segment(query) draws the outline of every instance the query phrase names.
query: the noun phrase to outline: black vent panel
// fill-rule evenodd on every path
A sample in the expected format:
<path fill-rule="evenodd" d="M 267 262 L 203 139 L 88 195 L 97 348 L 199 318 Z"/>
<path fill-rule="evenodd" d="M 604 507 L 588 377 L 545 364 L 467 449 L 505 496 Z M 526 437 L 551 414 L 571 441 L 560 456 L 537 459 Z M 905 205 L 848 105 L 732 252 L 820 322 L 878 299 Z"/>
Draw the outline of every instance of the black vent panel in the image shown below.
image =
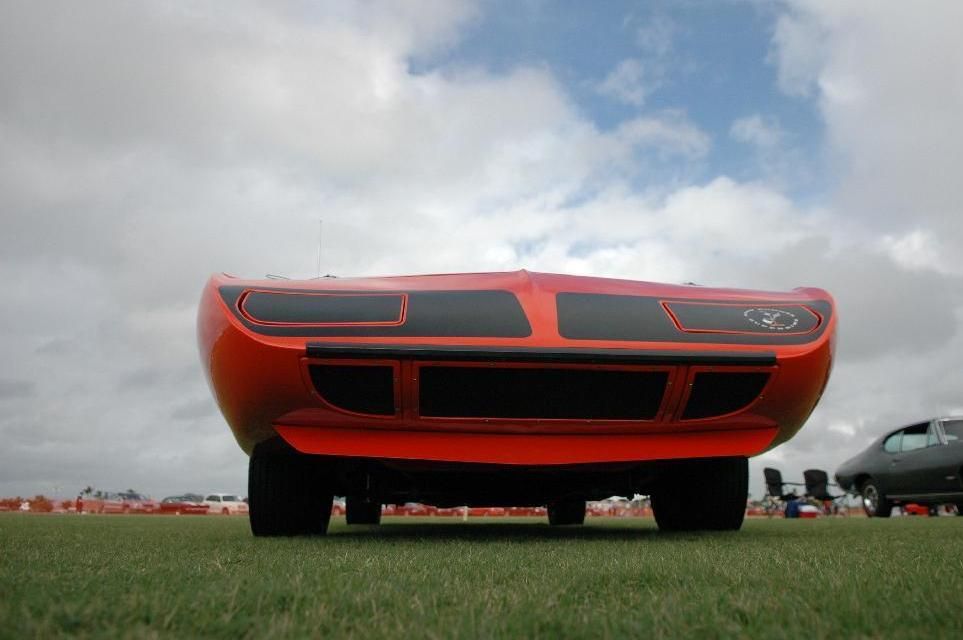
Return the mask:
<path fill-rule="evenodd" d="M 695 374 L 689 398 L 682 416 L 683 420 L 699 419 L 717 417 L 741 410 L 756 400 L 768 381 L 770 374 L 766 372 L 699 372 Z"/>
<path fill-rule="evenodd" d="M 668 378 L 667 371 L 639 371 L 555 368 L 514 368 L 425 366 L 420 368 L 419 397 L 420 415 L 424 417 L 458 417 L 477 418 L 603 420 L 651 420 L 655 418 L 661 405 Z"/>
<path fill-rule="evenodd" d="M 336 365 L 310 365 L 309 370 L 311 379 L 317 392 L 331 405 L 344 410 L 358 413 L 378 415 L 395 415 L 394 380 L 393 367 L 387 366 Z"/>
<path fill-rule="evenodd" d="M 399 323 L 402 319 L 404 297 L 399 294 L 349 295 L 302 293 L 282 293 L 255 291 L 244 297 L 243 309 L 254 321 L 287 324 L 362 324 Z"/>

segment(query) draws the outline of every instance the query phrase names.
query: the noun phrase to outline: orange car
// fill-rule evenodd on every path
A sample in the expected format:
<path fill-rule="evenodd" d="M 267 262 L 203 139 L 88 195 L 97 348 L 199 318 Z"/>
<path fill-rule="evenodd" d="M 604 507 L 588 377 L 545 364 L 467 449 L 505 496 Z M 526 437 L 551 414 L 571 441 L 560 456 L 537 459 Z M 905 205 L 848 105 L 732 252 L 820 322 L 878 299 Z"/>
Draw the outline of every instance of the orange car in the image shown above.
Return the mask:
<path fill-rule="evenodd" d="M 242 280 L 220 274 L 211 278 L 203 292 L 198 319 L 200 355 L 211 389 L 241 448 L 249 454 L 250 524 L 255 535 L 320 534 L 327 530 L 332 495 L 345 495 L 348 523 L 378 523 L 381 503 L 425 502 L 444 507 L 460 505 L 547 506 L 551 524 L 578 524 L 584 520 L 586 500 L 638 493 L 651 495 L 658 526 L 668 530 L 739 529 L 747 497 L 747 459 L 793 437 L 813 410 L 829 380 L 837 321 L 831 296 L 818 288 L 764 292 L 521 272 L 298 281 Z"/>

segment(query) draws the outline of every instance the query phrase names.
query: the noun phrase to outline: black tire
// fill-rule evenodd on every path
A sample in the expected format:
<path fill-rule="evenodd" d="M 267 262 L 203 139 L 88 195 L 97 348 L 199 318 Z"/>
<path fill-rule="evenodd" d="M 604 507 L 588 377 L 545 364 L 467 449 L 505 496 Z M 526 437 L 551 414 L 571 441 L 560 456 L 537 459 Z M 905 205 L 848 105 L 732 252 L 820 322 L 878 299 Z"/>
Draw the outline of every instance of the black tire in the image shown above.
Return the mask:
<path fill-rule="evenodd" d="M 379 525 L 381 521 L 381 503 L 358 496 L 348 496 L 346 499 L 345 516 L 347 525 Z"/>
<path fill-rule="evenodd" d="M 886 497 L 875 480 L 871 478 L 863 483 L 860 489 L 863 507 L 865 512 L 868 517 L 876 517 L 885 518 L 890 517 L 893 505 Z"/>
<path fill-rule="evenodd" d="M 737 457 L 688 461 L 667 467 L 651 497 L 653 511 L 660 531 L 668 532 L 710 530 L 720 531 L 740 529 L 744 519 L 748 494 L 748 462 L 746 458 Z"/>
<path fill-rule="evenodd" d="M 585 500 L 566 499 L 547 505 L 547 511 L 550 526 L 584 525 L 586 507 Z"/>
<path fill-rule="evenodd" d="M 310 457 L 291 453 L 279 453 L 263 450 L 259 445 L 252 454 L 249 465 L 249 514 L 252 533 L 257 536 L 325 535 L 330 519 L 333 494 L 330 481 L 323 465 Z"/>

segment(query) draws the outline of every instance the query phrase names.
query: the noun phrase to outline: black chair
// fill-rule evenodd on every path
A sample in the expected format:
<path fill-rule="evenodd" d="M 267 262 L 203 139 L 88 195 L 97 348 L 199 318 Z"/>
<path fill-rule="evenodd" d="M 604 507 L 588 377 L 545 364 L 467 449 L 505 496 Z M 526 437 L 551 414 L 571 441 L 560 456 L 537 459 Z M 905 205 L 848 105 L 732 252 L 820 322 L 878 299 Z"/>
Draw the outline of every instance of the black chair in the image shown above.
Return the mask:
<path fill-rule="evenodd" d="M 803 483 L 783 482 L 780 470 L 772 468 L 764 468 L 764 475 L 766 484 L 767 496 L 777 500 L 786 501 L 798 499 L 799 497 L 793 489 L 788 493 L 784 493 L 784 485 L 797 486 L 803 486 Z"/>
<path fill-rule="evenodd" d="M 834 501 L 845 496 L 845 494 L 834 495 L 829 492 L 829 486 L 838 487 L 838 485 L 829 482 L 828 475 L 825 471 L 817 469 L 810 469 L 803 472 L 806 489 L 806 495 L 820 501 Z"/>

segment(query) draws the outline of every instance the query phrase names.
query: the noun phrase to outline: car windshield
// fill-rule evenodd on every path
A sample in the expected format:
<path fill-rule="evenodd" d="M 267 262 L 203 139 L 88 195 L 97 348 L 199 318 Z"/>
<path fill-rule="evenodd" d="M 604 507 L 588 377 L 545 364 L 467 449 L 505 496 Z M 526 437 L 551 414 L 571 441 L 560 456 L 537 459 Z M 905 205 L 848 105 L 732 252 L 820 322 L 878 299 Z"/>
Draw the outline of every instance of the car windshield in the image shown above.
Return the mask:
<path fill-rule="evenodd" d="M 953 420 L 947 420 L 942 422 L 947 441 L 950 442 L 961 440 L 963 440 L 963 419 L 957 419 Z"/>
<path fill-rule="evenodd" d="M 223 501 L 228 502 L 228 501 L 233 502 L 239 501 L 238 500 L 237 496 L 231 495 L 226 495 L 224 496 L 223 497 Z"/>

